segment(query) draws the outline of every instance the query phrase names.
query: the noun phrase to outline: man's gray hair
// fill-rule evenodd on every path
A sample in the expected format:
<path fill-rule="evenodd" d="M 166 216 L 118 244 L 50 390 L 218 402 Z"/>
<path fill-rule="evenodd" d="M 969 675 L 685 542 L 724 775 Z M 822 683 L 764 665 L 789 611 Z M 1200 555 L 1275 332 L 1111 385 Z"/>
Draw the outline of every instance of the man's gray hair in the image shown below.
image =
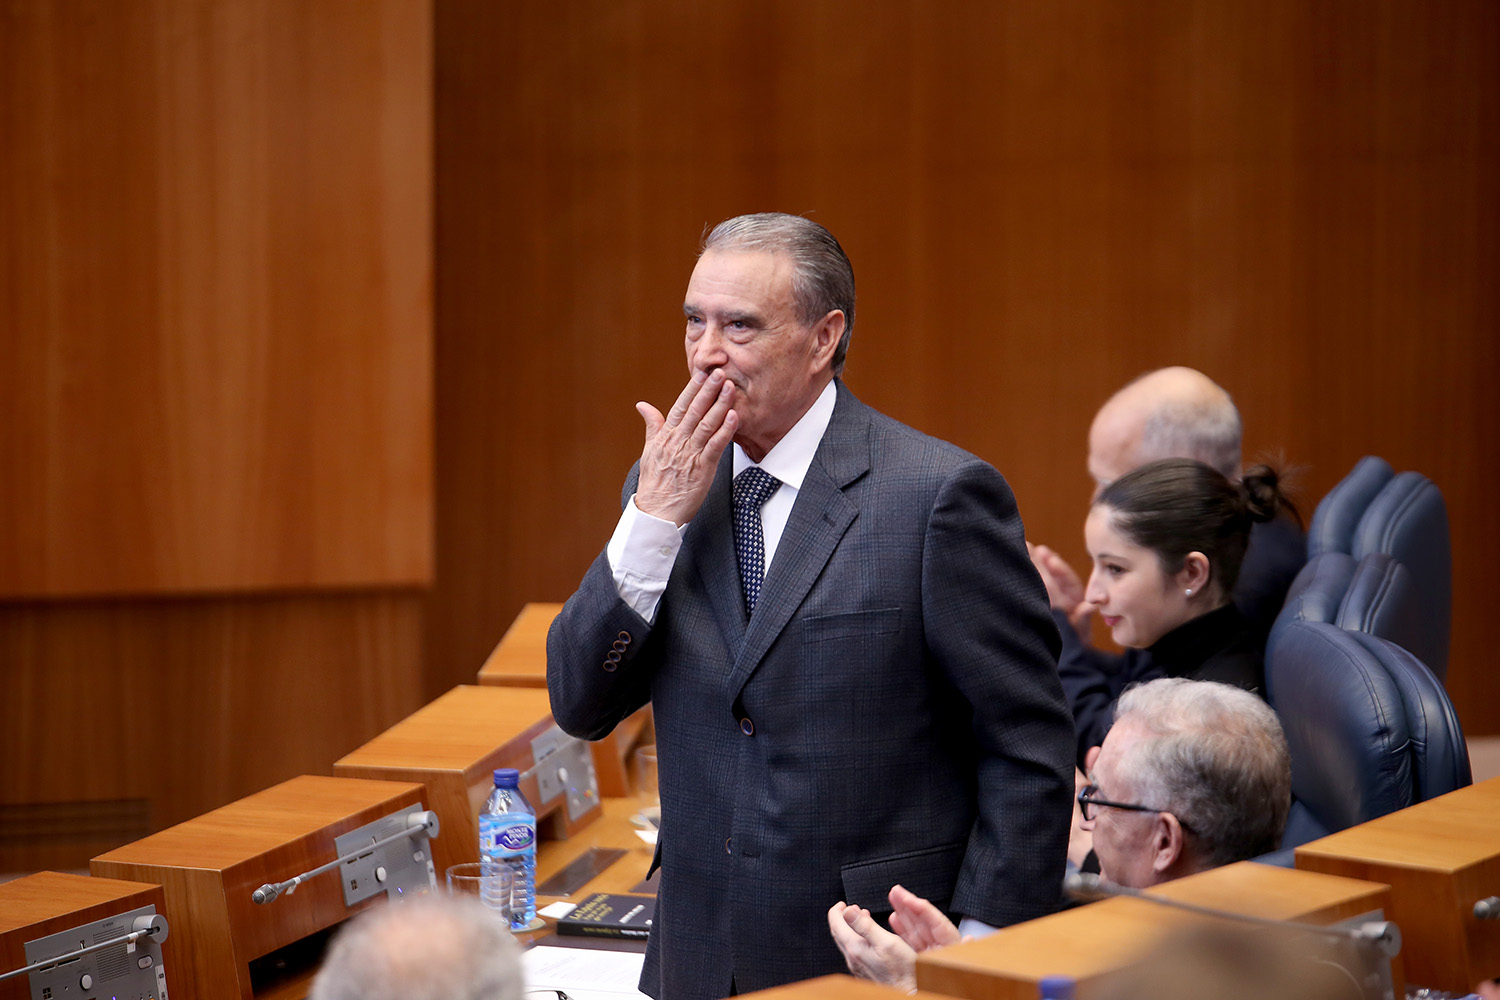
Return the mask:
<path fill-rule="evenodd" d="M 1284 733 L 1275 712 L 1256 695 L 1227 684 L 1167 677 L 1128 688 L 1116 702 L 1116 724 L 1128 718 L 1154 737 L 1136 746 L 1123 766 L 1140 800 L 1173 813 L 1196 837 L 1196 853 L 1206 868 L 1248 859 L 1278 848 L 1289 810 L 1291 791 L 1290 755 Z"/>
<path fill-rule="evenodd" d="M 1224 393 L 1220 399 L 1207 396 L 1163 400 L 1152 411 L 1144 423 L 1139 449 L 1142 463 L 1174 457 L 1192 458 L 1209 465 L 1233 481 L 1239 478 L 1243 430 L 1240 416 L 1228 394 Z"/>
<path fill-rule="evenodd" d="M 833 375 L 842 374 L 855 319 L 855 282 L 851 263 L 838 242 L 826 228 L 804 217 L 781 213 L 756 213 L 728 219 L 713 227 L 703 239 L 700 254 L 713 250 L 730 251 L 758 251 L 785 254 L 793 263 L 793 294 L 802 323 L 812 325 L 834 310 L 842 310 L 845 320 L 843 333 L 832 358 Z"/>
<path fill-rule="evenodd" d="M 338 933 L 313 984 L 308 1000 L 521 1000 L 524 985 L 519 948 L 501 916 L 476 899 L 428 895 L 379 905 L 355 917 Z"/>

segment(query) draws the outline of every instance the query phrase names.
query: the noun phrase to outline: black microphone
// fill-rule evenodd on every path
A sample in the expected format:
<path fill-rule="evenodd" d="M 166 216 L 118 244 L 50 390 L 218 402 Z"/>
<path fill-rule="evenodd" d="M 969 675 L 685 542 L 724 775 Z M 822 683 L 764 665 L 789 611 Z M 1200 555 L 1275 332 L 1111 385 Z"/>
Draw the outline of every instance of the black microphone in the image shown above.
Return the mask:
<path fill-rule="evenodd" d="M 1500 896 L 1490 896 L 1475 902 L 1473 909 L 1473 914 L 1477 919 L 1486 920 L 1493 920 L 1500 919 Z"/>

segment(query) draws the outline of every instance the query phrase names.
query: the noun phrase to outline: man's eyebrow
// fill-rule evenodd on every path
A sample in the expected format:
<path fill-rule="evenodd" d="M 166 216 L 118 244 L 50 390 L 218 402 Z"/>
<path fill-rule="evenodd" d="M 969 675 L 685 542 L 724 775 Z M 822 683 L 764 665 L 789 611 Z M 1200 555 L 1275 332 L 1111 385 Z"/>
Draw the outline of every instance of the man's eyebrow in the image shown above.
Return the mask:
<path fill-rule="evenodd" d="M 758 327 L 764 324 L 761 317 L 756 311 L 742 310 L 723 310 L 712 314 L 723 323 L 738 322 L 744 322 L 751 326 Z M 683 306 L 683 313 L 685 317 L 699 316 L 707 314 L 711 311 L 703 309 L 690 302 L 685 302 Z"/>

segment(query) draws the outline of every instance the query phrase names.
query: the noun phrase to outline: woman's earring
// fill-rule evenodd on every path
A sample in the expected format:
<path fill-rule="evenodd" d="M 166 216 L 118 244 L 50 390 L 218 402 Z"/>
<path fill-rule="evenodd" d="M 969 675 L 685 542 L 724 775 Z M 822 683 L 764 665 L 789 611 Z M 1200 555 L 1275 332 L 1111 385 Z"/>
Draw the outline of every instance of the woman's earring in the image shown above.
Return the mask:
<path fill-rule="evenodd" d="M 1191 597 L 1193 592 L 1191 588 L 1185 589 L 1185 596 Z"/>

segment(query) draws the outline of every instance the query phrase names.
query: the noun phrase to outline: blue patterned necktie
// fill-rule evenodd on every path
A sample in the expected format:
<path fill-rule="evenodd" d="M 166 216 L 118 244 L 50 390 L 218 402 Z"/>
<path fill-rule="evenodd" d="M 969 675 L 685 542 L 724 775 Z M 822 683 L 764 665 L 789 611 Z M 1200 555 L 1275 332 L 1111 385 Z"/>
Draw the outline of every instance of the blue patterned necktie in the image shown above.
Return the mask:
<path fill-rule="evenodd" d="M 750 467 L 738 475 L 733 482 L 733 495 L 735 548 L 743 586 L 747 616 L 754 611 L 764 575 L 764 539 L 761 515 L 761 507 L 783 483 L 757 467 Z"/>

